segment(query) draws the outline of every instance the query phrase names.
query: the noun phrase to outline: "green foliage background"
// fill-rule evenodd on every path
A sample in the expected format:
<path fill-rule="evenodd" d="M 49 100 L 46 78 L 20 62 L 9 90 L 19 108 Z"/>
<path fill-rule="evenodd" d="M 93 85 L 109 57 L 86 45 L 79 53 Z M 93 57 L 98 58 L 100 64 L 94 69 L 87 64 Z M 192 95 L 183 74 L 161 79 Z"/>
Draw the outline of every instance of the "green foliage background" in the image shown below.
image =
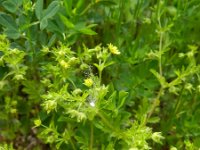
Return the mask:
<path fill-rule="evenodd" d="M 200 148 L 200 113 L 199 109 L 200 87 L 199 44 L 200 34 L 200 4 L 198 0 L 69 0 L 0 0 L 0 127 L 0 149 L 88 149 L 117 150 L 125 149 L 129 150 L 144 149 L 181 149 L 194 150 Z"/>

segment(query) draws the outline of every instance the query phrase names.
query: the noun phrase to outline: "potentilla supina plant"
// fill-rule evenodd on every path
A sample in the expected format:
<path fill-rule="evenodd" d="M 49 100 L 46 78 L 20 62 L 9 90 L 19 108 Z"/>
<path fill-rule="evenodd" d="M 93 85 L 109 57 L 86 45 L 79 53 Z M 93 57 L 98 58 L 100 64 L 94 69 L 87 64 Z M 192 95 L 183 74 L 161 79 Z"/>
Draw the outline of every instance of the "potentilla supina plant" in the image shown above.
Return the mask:
<path fill-rule="evenodd" d="M 52 121 L 57 127 L 59 121 L 54 118 L 54 114 L 58 114 L 64 119 L 63 122 L 65 122 L 74 128 L 76 128 L 76 131 L 82 130 L 78 123 L 85 123 L 86 126 L 90 124 L 91 139 L 96 131 L 96 123 L 101 125 L 102 134 L 105 130 L 109 130 L 109 134 L 113 134 L 113 138 L 119 139 L 128 147 L 132 148 L 145 149 L 149 149 L 149 146 L 146 140 L 151 139 L 158 143 L 162 140 L 161 133 L 155 133 L 153 134 L 151 130 L 142 123 L 133 125 L 124 129 L 119 127 L 124 124 L 120 122 L 119 126 L 114 127 L 117 123 L 115 120 L 123 119 L 120 116 L 124 106 L 127 95 L 125 91 L 121 91 L 119 92 L 111 88 L 107 85 L 103 84 L 101 76 L 105 68 L 113 64 L 112 57 L 111 53 L 116 55 L 120 54 L 117 47 L 110 44 L 110 48 L 106 47 L 98 47 L 94 50 L 95 49 L 87 49 L 83 52 L 80 52 L 80 57 L 75 54 L 70 54 L 60 57 L 56 57 L 53 54 L 52 67 L 55 63 L 59 62 L 60 63 L 54 67 L 59 67 L 65 68 L 65 62 L 70 64 L 70 68 L 68 71 L 66 76 L 65 72 L 59 72 L 61 76 L 56 76 L 56 81 L 52 82 L 52 85 L 47 87 L 48 91 L 42 97 L 44 100 L 42 107 L 47 113 L 48 115 L 52 116 Z M 79 141 L 74 137 L 78 135 L 72 135 L 67 139 L 61 136 L 57 136 L 53 137 L 55 135 L 63 135 L 62 130 L 60 134 L 57 129 L 55 129 L 51 125 L 44 127 L 39 119 L 34 121 L 36 127 L 42 127 L 46 130 L 55 130 L 54 134 L 51 136 L 55 139 L 51 140 L 47 137 L 46 138 L 47 133 L 43 132 L 43 138 L 49 143 L 58 144 L 60 143 L 56 141 L 67 141 L 66 144 L 69 142 L 71 137 L 75 139 L 75 142 Z M 74 72 L 79 73 L 81 64 L 87 65 L 84 70 L 88 72 L 87 74 L 78 74 L 82 80 L 77 82 L 74 78 Z M 94 63 L 92 59 L 87 59 L 86 55 L 90 55 L 98 61 Z M 72 121 L 77 123 L 74 125 L 69 123 L 67 119 L 74 120 Z M 99 70 L 99 74 L 94 72 L 97 70 L 93 70 L 94 66 Z M 71 131 L 71 128 L 66 127 L 65 130 Z M 128 119 L 125 121 L 128 123 Z M 49 83 L 48 79 L 46 82 Z M 72 65 L 75 63 L 77 65 Z M 61 80 L 63 78 L 66 80 Z"/>

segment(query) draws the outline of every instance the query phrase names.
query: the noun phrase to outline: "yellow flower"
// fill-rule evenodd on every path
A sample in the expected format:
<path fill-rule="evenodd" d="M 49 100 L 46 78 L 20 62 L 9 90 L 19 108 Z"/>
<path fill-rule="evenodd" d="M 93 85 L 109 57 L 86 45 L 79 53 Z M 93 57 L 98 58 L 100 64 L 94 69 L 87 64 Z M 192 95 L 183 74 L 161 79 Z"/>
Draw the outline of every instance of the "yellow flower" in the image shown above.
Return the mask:
<path fill-rule="evenodd" d="M 58 54 L 61 56 L 64 56 L 65 55 L 65 51 L 64 50 L 60 50 L 59 52 L 58 50 Z"/>
<path fill-rule="evenodd" d="M 88 86 L 86 87 L 91 87 L 93 84 L 93 80 L 90 78 L 88 78 L 84 80 L 84 85 Z"/>
<path fill-rule="evenodd" d="M 39 127 L 41 124 L 41 120 L 40 119 L 36 119 L 35 121 L 34 119 L 34 123 L 36 127 Z"/>
<path fill-rule="evenodd" d="M 117 47 L 113 45 L 110 43 L 109 45 L 108 43 L 108 48 L 112 54 L 119 55 L 120 53 L 120 52 Z"/>
<path fill-rule="evenodd" d="M 66 61 L 62 60 L 61 62 L 60 60 L 60 65 L 66 69 L 70 67 L 70 66 Z"/>

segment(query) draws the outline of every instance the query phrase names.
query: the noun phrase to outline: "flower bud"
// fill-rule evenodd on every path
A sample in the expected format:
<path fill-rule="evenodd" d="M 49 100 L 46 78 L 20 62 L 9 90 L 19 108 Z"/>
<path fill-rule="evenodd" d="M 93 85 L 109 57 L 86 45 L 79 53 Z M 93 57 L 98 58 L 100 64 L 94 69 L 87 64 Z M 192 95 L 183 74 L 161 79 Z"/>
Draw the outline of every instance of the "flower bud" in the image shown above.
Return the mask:
<path fill-rule="evenodd" d="M 65 61 L 63 60 L 59 62 L 62 67 L 66 69 L 70 67 L 70 65 Z"/>
<path fill-rule="evenodd" d="M 161 140 L 165 138 L 161 135 L 161 132 L 154 132 L 152 135 L 152 140 L 157 143 L 161 143 Z"/>

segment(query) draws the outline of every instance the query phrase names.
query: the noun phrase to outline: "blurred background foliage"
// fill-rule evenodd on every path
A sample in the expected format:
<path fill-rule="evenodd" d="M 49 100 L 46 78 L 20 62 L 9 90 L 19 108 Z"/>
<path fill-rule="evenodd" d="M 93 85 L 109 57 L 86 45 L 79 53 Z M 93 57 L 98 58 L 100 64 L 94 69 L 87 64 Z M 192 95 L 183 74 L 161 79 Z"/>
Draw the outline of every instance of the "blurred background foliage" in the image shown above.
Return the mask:
<path fill-rule="evenodd" d="M 140 120 L 144 117 L 147 121 L 147 126 L 151 127 L 154 131 L 160 131 L 165 138 L 162 145 L 152 145 L 153 149 L 169 149 L 173 146 L 179 149 L 195 149 L 200 147 L 200 113 L 199 109 L 200 104 L 199 100 L 200 94 L 199 74 L 200 16 L 200 4 L 198 0 L 93 0 L 0 0 L 0 33 L 6 35 L 7 39 L 2 36 L 0 40 L 0 56 L 4 56 L 2 49 L 15 48 L 22 50 L 21 52 L 16 51 L 15 55 L 11 54 L 7 54 L 8 58 L 11 58 L 17 62 L 12 64 L 7 58 L 6 63 L 11 65 L 2 65 L 0 60 L 0 125 L 0 142 L 14 140 L 14 142 L 19 144 L 20 138 L 35 134 L 31 129 L 33 125 L 30 118 L 36 117 L 40 110 L 40 95 L 44 92 L 42 87 L 38 86 L 40 81 L 40 64 L 44 59 L 40 52 L 42 48 L 46 47 L 50 48 L 55 47 L 62 43 L 75 49 L 80 49 L 84 43 L 87 47 L 92 48 L 99 44 L 105 45 L 108 43 L 112 43 L 118 47 L 121 53 L 120 57 L 114 58 L 116 62 L 114 66 L 106 68 L 103 73 L 103 83 L 107 84 L 111 82 L 117 90 L 124 90 L 129 92 L 125 108 L 131 114 L 131 118 Z M 5 76 L 8 72 L 12 72 L 14 80 L 8 74 L 8 80 L 4 80 Z M 19 78 L 25 78 L 28 79 L 22 82 Z M 159 95 L 157 103 L 153 101 Z M 23 73 L 28 70 L 28 74 Z M 37 141 L 36 137 L 31 137 Z"/>

